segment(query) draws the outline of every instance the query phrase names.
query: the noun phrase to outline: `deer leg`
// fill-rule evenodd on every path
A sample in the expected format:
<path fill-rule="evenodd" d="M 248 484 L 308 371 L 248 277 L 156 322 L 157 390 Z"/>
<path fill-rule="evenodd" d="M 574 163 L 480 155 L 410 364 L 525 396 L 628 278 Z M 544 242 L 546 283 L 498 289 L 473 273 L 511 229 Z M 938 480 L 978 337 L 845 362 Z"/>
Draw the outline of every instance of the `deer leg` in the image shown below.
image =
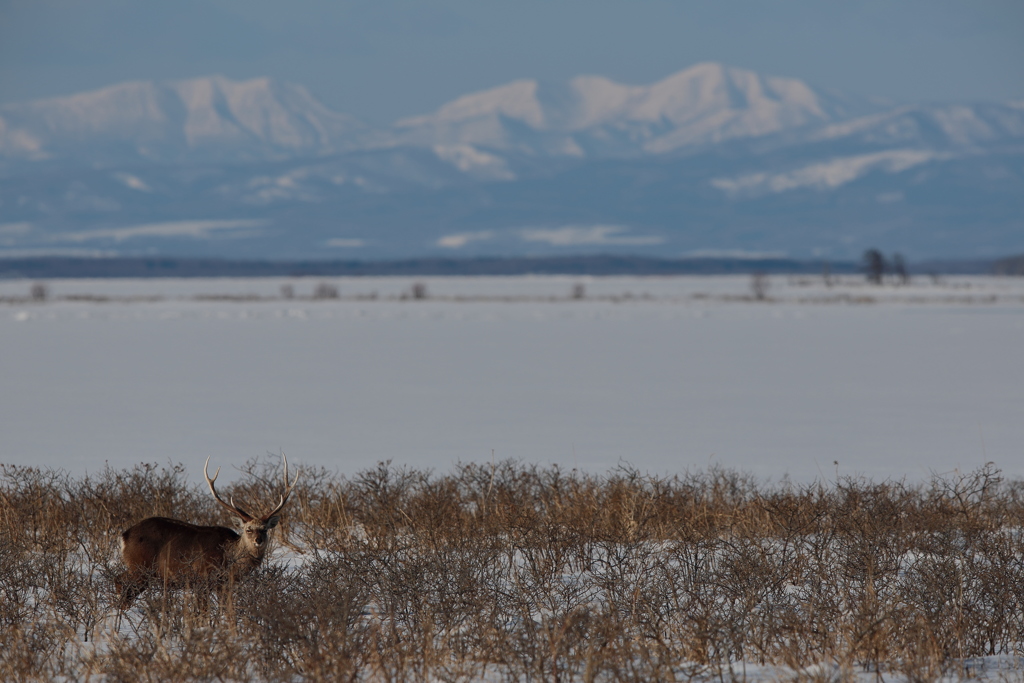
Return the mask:
<path fill-rule="evenodd" d="M 121 579 L 115 582 L 115 587 L 119 595 L 118 604 L 118 609 L 120 613 L 128 610 L 134 602 L 138 595 L 142 593 L 147 586 L 147 582 L 144 576 L 141 576 L 131 572 L 122 575 Z"/>
<path fill-rule="evenodd" d="M 194 586 L 193 593 L 196 607 L 199 613 L 208 615 L 210 613 L 211 597 L 211 592 L 212 588 L 206 580 L 198 579 Z"/>

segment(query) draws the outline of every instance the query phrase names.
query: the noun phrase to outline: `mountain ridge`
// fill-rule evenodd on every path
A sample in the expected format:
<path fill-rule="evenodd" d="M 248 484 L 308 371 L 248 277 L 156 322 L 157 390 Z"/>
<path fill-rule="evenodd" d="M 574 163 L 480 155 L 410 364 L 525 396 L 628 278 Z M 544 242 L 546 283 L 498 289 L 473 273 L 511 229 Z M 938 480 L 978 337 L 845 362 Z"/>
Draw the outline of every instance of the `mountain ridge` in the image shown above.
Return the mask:
<path fill-rule="evenodd" d="M 122 160 L 133 153 L 139 159 L 155 161 L 188 158 L 187 151 L 199 151 L 197 158 L 215 160 L 241 160 L 275 158 L 306 152 L 326 153 L 353 148 L 353 139 L 367 127 L 350 116 L 331 111 L 310 95 L 303 86 L 260 78 L 236 82 L 219 75 L 168 82 L 132 81 L 74 95 L 0 106 L 0 154 L 30 160 L 85 154 Z M 114 146 L 118 151 L 111 156 L 103 153 L 104 146 Z"/>
<path fill-rule="evenodd" d="M 560 85 L 524 79 L 458 97 L 432 113 L 401 119 L 389 128 L 374 129 L 346 114 L 334 112 L 314 98 L 304 87 L 263 77 L 236 82 L 219 75 L 174 81 L 131 81 L 71 95 L 0 106 L 0 155 L 13 159 L 32 160 L 81 156 L 104 159 L 104 147 L 116 150 L 107 156 L 120 162 L 132 157 L 152 161 L 269 159 L 408 145 L 429 147 L 467 145 L 525 153 L 610 156 L 661 153 L 689 146 L 763 135 L 829 121 L 872 108 L 866 99 L 842 98 L 819 93 L 797 79 L 758 76 L 755 72 L 703 62 L 648 85 L 625 85 L 602 76 L 580 76 Z"/>
<path fill-rule="evenodd" d="M 218 76 L 159 83 L 133 82 L 66 97 L 0 107 L 0 253 L 82 250 L 124 254 L 165 253 L 192 256 L 328 258 L 342 254 L 374 259 L 455 254 L 467 256 L 612 251 L 663 257 L 706 251 L 777 253 L 798 257 L 852 258 L 869 246 L 880 246 L 916 257 L 986 257 L 1024 251 L 1024 106 L 1020 103 L 925 103 L 894 106 L 718 64 L 704 62 L 647 85 L 625 85 L 601 76 L 581 76 L 558 85 L 526 78 L 456 98 L 433 112 L 400 120 L 389 129 L 376 129 L 327 108 L 302 87 L 263 78 L 237 82 Z"/>
<path fill-rule="evenodd" d="M 433 113 L 404 119 L 394 124 L 403 140 L 414 144 L 437 138 L 449 144 L 473 144 L 495 149 L 534 151 L 542 148 L 580 157 L 593 150 L 600 156 L 655 154 L 737 138 L 755 137 L 826 122 L 875 109 L 867 98 L 838 97 L 818 92 L 797 79 L 761 76 L 752 71 L 703 62 L 646 86 L 620 84 L 602 76 L 579 76 L 564 84 L 547 84 L 528 78 L 463 96 L 444 105 Z M 543 143 L 532 143 L 529 134 L 543 136 Z M 561 144 L 552 145 L 549 138 L 562 135 Z M 503 120 L 516 122 L 526 129 L 510 127 Z"/>

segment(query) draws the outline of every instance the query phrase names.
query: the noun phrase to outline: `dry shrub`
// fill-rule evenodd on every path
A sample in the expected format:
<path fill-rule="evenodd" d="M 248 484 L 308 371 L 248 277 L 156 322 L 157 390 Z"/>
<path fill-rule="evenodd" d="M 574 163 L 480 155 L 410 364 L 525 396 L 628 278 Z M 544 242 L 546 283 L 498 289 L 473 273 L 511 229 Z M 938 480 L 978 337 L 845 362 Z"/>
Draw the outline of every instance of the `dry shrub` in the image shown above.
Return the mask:
<path fill-rule="evenodd" d="M 721 468 L 658 479 L 625 466 L 602 476 L 509 462 L 459 465 L 447 476 L 383 464 L 348 478 L 321 469 L 305 468 L 277 530 L 278 554 L 232 590 L 216 593 L 152 588 L 122 617 L 112 608 L 119 532 L 145 516 L 165 515 L 208 524 L 229 522 L 203 486 L 188 483 L 183 467 L 146 465 L 79 478 L 57 471 L 4 465 L 0 470 L 0 680 L 478 680 L 730 680 L 742 677 L 745 665 L 776 665 L 796 680 L 844 680 L 858 671 L 917 682 L 976 672 L 979 657 L 1014 663 L 1024 643 L 1024 540 L 1018 527 L 1024 511 L 1024 485 L 1003 480 L 993 467 L 918 484 L 847 479 L 832 483 L 768 485 Z M 253 459 L 241 467 L 244 476 L 226 494 L 256 506 L 275 503 L 283 483 L 276 459 Z"/>

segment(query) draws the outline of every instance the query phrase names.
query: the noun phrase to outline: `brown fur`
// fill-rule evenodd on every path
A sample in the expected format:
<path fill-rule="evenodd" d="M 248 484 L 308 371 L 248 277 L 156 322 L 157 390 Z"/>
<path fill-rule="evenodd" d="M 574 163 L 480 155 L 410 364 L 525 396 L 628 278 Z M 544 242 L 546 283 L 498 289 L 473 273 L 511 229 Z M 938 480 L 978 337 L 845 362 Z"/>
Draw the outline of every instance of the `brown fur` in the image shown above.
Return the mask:
<path fill-rule="evenodd" d="M 160 578 L 165 586 L 182 586 L 191 584 L 208 588 L 216 588 L 232 583 L 252 571 L 263 559 L 268 543 L 268 532 L 279 523 L 278 513 L 284 506 L 298 477 L 290 485 L 288 479 L 287 460 L 283 458 L 285 490 L 276 509 L 262 517 L 255 517 L 233 503 L 225 502 L 217 493 L 214 485 L 219 469 L 211 480 L 204 466 L 204 474 L 213 497 L 242 521 L 242 534 L 222 526 L 202 526 L 166 517 L 152 517 L 144 519 L 122 533 L 122 554 L 127 570 L 118 584 L 121 610 L 127 609 L 138 595 L 155 579 Z"/>
<path fill-rule="evenodd" d="M 121 586 L 122 609 L 126 609 L 153 579 L 159 579 L 169 586 L 179 586 L 189 582 L 206 583 L 212 587 L 239 579 L 256 567 L 263 558 L 266 547 L 266 528 L 262 529 L 263 542 L 256 546 L 243 540 L 243 536 L 231 529 L 219 526 L 201 526 L 163 517 L 150 517 L 122 532 L 122 553 L 127 570 Z"/>

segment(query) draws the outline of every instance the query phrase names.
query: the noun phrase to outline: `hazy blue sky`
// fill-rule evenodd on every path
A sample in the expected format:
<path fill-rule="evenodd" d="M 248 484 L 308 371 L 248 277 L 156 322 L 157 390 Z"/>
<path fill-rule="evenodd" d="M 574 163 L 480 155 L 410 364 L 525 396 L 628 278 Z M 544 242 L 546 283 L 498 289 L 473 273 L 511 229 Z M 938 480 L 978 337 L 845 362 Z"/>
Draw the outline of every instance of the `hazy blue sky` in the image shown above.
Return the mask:
<path fill-rule="evenodd" d="M 329 105 L 377 124 L 430 110 L 455 96 L 523 77 L 559 81 L 582 73 L 603 74 L 626 83 L 648 83 L 700 61 L 718 61 L 771 74 L 799 77 L 813 84 L 903 101 L 1024 99 L 1024 0 L 708 0 L 700 3 L 677 0 L 364 0 L 0 0 L 0 103 L 68 93 L 131 79 L 173 79 L 218 73 L 237 78 L 267 75 L 304 84 Z"/>

